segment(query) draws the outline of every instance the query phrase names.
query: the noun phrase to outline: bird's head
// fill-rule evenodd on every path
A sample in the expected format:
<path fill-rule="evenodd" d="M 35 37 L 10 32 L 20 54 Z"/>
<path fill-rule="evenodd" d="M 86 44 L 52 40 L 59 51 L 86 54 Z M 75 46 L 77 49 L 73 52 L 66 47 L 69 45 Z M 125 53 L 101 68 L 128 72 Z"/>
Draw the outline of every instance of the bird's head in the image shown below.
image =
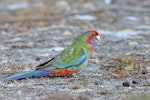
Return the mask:
<path fill-rule="evenodd" d="M 95 30 L 90 30 L 86 32 L 85 32 L 79 36 L 79 38 L 77 40 L 78 42 L 82 44 L 82 43 L 86 44 L 90 44 L 88 45 L 91 52 L 89 56 L 91 58 L 92 57 L 92 53 L 94 50 L 94 45 L 100 38 L 100 37 L 97 31 Z"/>
<path fill-rule="evenodd" d="M 97 42 L 100 38 L 97 31 L 95 30 L 90 30 L 86 32 L 84 32 L 84 33 L 80 35 L 78 39 L 85 42 L 86 43 L 93 45 Z"/>
<path fill-rule="evenodd" d="M 90 30 L 86 33 L 87 35 L 86 43 L 87 42 L 89 44 L 93 45 L 101 38 L 98 36 L 98 32 L 94 30 Z"/>

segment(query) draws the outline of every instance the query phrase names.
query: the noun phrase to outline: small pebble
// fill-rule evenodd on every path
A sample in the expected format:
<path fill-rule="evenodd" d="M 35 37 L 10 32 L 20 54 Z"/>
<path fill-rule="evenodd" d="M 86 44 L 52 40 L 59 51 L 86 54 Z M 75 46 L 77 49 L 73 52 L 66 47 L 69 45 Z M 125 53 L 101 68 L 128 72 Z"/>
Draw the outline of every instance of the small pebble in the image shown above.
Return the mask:
<path fill-rule="evenodd" d="M 143 69 L 142 72 L 142 74 L 147 74 L 148 72 L 148 70 L 147 69 Z"/>
<path fill-rule="evenodd" d="M 21 96 L 22 95 L 22 91 L 18 91 L 18 95 Z"/>
<path fill-rule="evenodd" d="M 98 79 L 96 80 L 95 80 L 94 84 L 97 85 L 102 85 L 103 84 L 103 80 Z"/>
<path fill-rule="evenodd" d="M 128 87 L 130 86 L 130 84 L 127 80 L 126 82 L 123 82 L 123 86 Z"/>
<path fill-rule="evenodd" d="M 72 33 L 68 31 L 66 31 L 62 34 L 66 35 L 70 35 Z"/>
<path fill-rule="evenodd" d="M 56 4 L 57 9 L 61 10 L 59 9 L 68 10 L 70 9 L 69 3 L 66 1 L 60 1 L 56 3 Z"/>
<path fill-rule="evenodd" d="M 150 66 L 149 66 L 145 68 L 148 70 L 146 71 L 150 72 Z"/>
<path fill-rule="evenodd" d="M 133 41 L 134 42 L 131 42 L 130 41 L 129 46 L 133 46 L 133 47 L 138 45 L 138 43 Z"/>
<path fill-rule="evenodd" d="M 40 57 L 38 57 L 34 60 L 40 61 Z"/>
<path fill-rule="evenodd" d="M 138 79 L 134 79 L 133 81 L 132 79 L 132 84 L 139 84 L 140 81 Z"/>
<path fill-rule="evenodd" d="M 39 55 L 42 57 L 48 57 L 49 55 L 49 53 L 43 53 Z"/>
<path fill-rule="evenodd" d="M 50 53 L 52 51 L 61 51 L 65 49 L 62 47 L 54 47 L 49 49 Z"/>
<path fill-rule="evenodd" d="M 77 86 L 73 86 L 72 89 L 75 90 L 80 88 Z"/>
<path fill-rule="evenodd" d="M 93 3 L 89 2 L 87 2 L 83 4 L 83 7 L 90 10 L 95 8 Z"/>
<path fill-rule="evenodd" d="M 105 4 L 111 4 L 112 2 L 112 0 L 105 0 Z"/>
<path fill-rule="evenodd" d="M 17 37 L 12 39 L 13 42 L 17 42 L 22 41 L 22 38 Z"/>
<path fill-rule="evenodd" d="M 97 19 L 97 17 L 90 15 L 76 15 L 72 17 L 70 17 L 71 21 L 72 19 L 77 20 L 88 21 L 92 21 Z"/>

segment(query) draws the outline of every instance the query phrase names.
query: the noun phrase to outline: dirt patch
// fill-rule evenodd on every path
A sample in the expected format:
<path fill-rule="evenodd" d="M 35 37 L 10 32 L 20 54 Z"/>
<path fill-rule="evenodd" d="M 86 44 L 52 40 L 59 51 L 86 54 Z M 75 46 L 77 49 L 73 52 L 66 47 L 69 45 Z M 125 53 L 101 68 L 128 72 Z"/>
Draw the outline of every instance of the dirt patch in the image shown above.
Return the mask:
<path fill-rule="evenodd" d="M 0 78 L 2 78 L 14 74 L 32 69 L 39 64 L 50 59 L 62 51 L 61 50 L 71 44 L 75 39 L 81 33 L 90 29 L 96 29 L 101 35 L 101 41 L 96 45 L 93 57 L 89 62 L 84 72 L 80 73 L 75 77 L 47 77 L 33 78 L 14 81 L 6 82 L 0 82 L 0 99 L 3 100 L 19 100 L 17 99 L 26 100 L 41 99 L 46 100 L 50 98 L 65 99 L 94 100 L 123 100 L 128 97 L 150 92 L 150 45 L 150 24 L 149 26 L 150 21 L 149 0 L 139 1 L 141 0 L 109 0 L 105 0 L 101 1 L 97 0 L 70 0 L 31 0 L 33 1 L 19 0 L 12 1 L 6 0 L 1 0 L 0 3 L 0 68 Z"/>

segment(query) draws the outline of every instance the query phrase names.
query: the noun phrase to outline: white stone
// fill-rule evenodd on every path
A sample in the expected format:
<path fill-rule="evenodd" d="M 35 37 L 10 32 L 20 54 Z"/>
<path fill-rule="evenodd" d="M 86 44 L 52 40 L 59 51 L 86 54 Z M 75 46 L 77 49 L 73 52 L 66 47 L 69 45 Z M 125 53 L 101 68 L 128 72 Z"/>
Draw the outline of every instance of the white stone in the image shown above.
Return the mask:
<path fill-rule="evenodd" d="M 94 16 L 90 15 L 76 15 L 70 18 L 71 19 L 79 20 L 88 21 L 92 21 L 98 19 Z"/>
<path fill-rule="evenodd" d="M 137 46 L 139 44 L 137 42 L 133 41 L 134 42 L 129 42 L 129 44 L 127 45 L 132 46 Z"/>

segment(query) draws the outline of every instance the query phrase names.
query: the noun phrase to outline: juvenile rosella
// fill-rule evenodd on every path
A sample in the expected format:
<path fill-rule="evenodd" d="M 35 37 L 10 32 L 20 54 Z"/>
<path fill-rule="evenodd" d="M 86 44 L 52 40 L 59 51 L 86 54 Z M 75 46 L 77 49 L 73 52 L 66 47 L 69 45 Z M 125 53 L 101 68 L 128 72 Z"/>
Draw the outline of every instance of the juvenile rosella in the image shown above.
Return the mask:
<path fill-rule="evenodd" d="M 30 70 L 26 72 L 21 73 L 7 77 L 1 80 L 16 80 L 24 78 L 36 77 L 48 75 L 64 75 L 62 76 L 68 75 L 72 75 L 72 74 L 80 72 L 84 70 L 88 62 L 88 59 L 92 57 L 92 52 L 93 52 L 96 41 L 99 39 L 98 32 L 94 30 L 90 30 L 86 32 L 85 32 L 79 36 L 75 42 L 65 49 L 59 54 L 54 57 L 48 61 L 41 64 L 37 66 L 36 66 L 34 70 Z"/>

